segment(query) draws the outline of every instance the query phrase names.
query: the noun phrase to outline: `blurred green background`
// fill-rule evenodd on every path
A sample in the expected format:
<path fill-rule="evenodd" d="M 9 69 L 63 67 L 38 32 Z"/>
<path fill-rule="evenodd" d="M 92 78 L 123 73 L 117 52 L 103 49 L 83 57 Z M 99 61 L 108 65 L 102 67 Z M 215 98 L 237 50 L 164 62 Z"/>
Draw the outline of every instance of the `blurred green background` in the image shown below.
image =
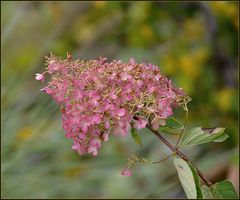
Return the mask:
<path fill-rule="evenodd" d="M 128 61 L 130 57 L 136 58 L 137 62 L 150 62 L 159 66 L 162 72 L 169 76 L 178 87 L 183 87 L 188 95 L 192 97 L 193 101 L 189 103 L 190 114 L 188 128 L 195 126 L 211 127 L 216 126 L 226 127 L 230 138 L 223 143 L 211 143 L 183 150 L 213 182 L 225 179 L 233 181 L 235 188 L 239 191 L 238 108 L 238 35 L 239 26 L 237 2 L 147 2 L 106 2 L 102 1 L 90 2 L 12 2 L 2 1 L 1 6 L 1 136 L 2 141 L 1 148 L 2 198 L 184 198 L 185 195 L 181 187 L 171 159 L 159 165 L 137 165 L 132 171 L 134 176 L 128 177 L 122 177 L 120 173 L 126 162 L 128 157 L 132 152 L 153 161 L 159 160 L 171 152 L 151 134 L 145 130 L 141 132 L 143 147 L 138 147 L 129 135 L 124 138 L 111 136 L 108 142 L 103 144 L 98 157 L 84 156 L 80 157 L 77 153 L 71 150 L 72 141 L 65 138 L 61 125 L 61 116 L 58 107 L 49 96 L 39 91 L 43 85 L 35 80 L 34 74 L 43 71 L 44 58 L 50 51 L 65 58 L 67 51 L 72 53 L 74 58 L 95 59 L 101 56 Z M 178 110 L 175 115 L 179 120 L 184 121 L 184 110 Z M 166 136 L 172 142 L 176 140 L 176 136 Z"/>

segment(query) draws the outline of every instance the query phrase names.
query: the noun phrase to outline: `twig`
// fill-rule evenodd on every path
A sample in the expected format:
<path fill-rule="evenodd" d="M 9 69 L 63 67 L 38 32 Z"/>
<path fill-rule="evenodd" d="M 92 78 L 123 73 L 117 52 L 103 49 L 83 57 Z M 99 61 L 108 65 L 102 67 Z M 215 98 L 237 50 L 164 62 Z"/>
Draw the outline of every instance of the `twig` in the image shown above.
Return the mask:
<path fill-rule="evenodd" d="M 160 161 L 150 162 L 153 164 L 158 164 L 168 159 L 174 155 L 172 154 L 168 156 L 167 156 L 161 160 Z"/>

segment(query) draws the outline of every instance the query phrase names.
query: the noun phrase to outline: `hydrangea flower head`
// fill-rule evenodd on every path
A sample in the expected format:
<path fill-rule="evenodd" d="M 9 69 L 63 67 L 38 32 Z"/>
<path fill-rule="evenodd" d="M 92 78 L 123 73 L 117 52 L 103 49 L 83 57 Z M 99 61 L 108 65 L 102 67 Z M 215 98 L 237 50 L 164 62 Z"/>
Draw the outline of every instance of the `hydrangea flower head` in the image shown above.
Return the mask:
<path fill-rule="evenodd" d="M 46 71 L 41 74 L 36 74 L 36 80 L 44 80 L 44 74 L 50 74 L 50 80 L 47 86 L 41 89 L 52 97 L 57 103 L 61 105 L 62 121 L 62 126 L 66 133 L 66 137 L 73 139 L 73 144 L 72 149 L 76 151 L 81 155 L 88 153 L 95 156 L 97 155 L 103 141 L 107 141 L 110 134 L 126 136 L 132 126 L 138 129 L 145 128 L 149 121 L 156 127 L 161 126 L 167 118 L 173 114 L 173 108 L 181 105 L 180 100 L 184 95 L 181 89 L 174 87 L 169 79 L 161 73 L 160 68 L 152 64 L 142 63 L 137 63 L 132 57 L 128 63 L 125 63 L 120 60 L 107 61 L 107 59 L 101 57 L 97 60 L 72 60 L 69 54 L 66 59 L 62 59 L 51 54 L 46 60 Z"/>

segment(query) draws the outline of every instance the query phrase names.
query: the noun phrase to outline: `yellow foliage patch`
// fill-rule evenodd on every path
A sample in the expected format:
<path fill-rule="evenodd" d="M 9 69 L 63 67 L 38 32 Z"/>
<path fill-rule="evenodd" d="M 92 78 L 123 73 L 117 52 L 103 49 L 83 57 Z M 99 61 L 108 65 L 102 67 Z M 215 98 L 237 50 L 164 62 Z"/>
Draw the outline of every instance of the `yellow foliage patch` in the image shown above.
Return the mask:
<path fill-rule="evenodd" d="M 65 170 L 64 172 L 64 176 L 72 179 L 80 175 L 81 174 L 86 172 L 89 168 L 88 166 L 84 165 L 77 167 L 73 167 Z"/>
<path fill-rule="evenodd" d="M 222 112 L 226 112 L 230 110 L 234 94 L 234 89 L 228 88 L 224 88 L 217 92 L 216 99 L 217 104 L 219 108 Z"/>
<path fill-rule="evenodd" d="M 173 75 L 175 74 L 177 70 L 176 59 L 175 60 L 173 56 L 168 54 L 169 55 L 164 56 L 163 60 L 163 64 L 162 66 L 164 70 L 164 74 L 165 73 L 168 75 Z"/>
<path fill-rule="evenodd" d="M 153 32 L 150 26 L 149 26 L 145 24 L 143 26 L 142 24 L 140 31 L 142 35 L 146 38 L 148 38 L 148 40 L 152 40 L 154 36 Z"/>
<path fill-rule="evenodd" d="M 220 16 L 224 16 L 231 19 L 232 22 L 234 26 L 238 29 L 238 23 L 239 19 L 238 14 L 238 7 L 236 3 L 235 2 L 219 1 L 212 1 L 211 3 L 210 1 L 210 6 L 212 9 L 215 15 Z"/>
<path fill-rule="evenodd" d="M 93 5 L 97 8 L 101 8 L 105 7 L 105 6 L 107 2 L 105 1 L 93 1 Z"/>
<path fill-rule="evenodd" d="M 202 37 L 204 33 L 204 27 L 205 27 L 203 22 L 198 20 L 191 19 L 187 19 L 187 21 L 186 19 L 183 25 L 183 33 L 182 33 L 184 38 L 188 40 L 194 40 L 198 39 Z"/>
<path fill-rule="evenodd" d="M 208 57 L 208 52 L 204 49 L 197 49 L 196 51 L 190 52 L 184 55 L 179 58 L 179 68 L 192 79 L 194 80 L 198 78 L 201 73 L 202 69 L 202 66 Z"/>
<path fill-rule="evenodd" d="M 21 129 L 17 134 L 17 139 L 20 140 L 24 140 L 28 139 L 32 136 L 33 132 L 32 127 L 25 127 Z"/>

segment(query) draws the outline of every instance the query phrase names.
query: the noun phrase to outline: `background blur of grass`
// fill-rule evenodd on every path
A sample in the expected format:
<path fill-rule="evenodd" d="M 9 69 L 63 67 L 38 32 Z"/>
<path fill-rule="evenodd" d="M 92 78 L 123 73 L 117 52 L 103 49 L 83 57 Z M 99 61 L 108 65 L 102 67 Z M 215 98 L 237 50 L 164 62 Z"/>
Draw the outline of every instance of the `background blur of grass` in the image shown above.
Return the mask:
<path fill-rule="evenodd" d="M 61 125 L 61 118 L 59 109 L 49 96 L 39 91 L 43 86 L 34 79 L 34 74 L 42 71 L 44 67 L 44 56 L 51 51 L 56 54 L 65 57 L 67 51 L 71 52 L 74 58 L 93 59 L 103 56 L 113 59 L 121 59 L 126 61 L 132 56 L 139 62 L 144 61 L 153 63 L 159 66 L 163 73 L 169 76 L 177 86 L 182 87 L 194 99 L 189 105 L 190 112 L 189 126 L 221 126 L 226 127 L 230 138 L 223 143 L 208 144 L 186 149 L 186 153 L 197 163 L 206 175 L 210 177 L 213 182 L 227 178 L 232 181 L 238 191 L 238 176 L 239 166 L 238 156 L 238 39 L 237 35 L 239 28 L 237 2 L 185 2 L 181 3 L 155 2 L 1 2 L 1 110 L 2 189 L 1 194 L 2 198 L 137 198 L 168 198 L 185 197 L 180 185 L 171 160 L 155 166 L 140 165 L 133 168 L 133 177 L 122 177 L 119 172 L 124 166 L 130 153 L 135 153 L 151 160 L 159 160 L 169 153 L 168 149 L 157 141 L 148 131 L 142 131 L 143 148 L 138 147 L 129 136 L 125 138 L 110 137 L 110 141 L 104 144 L 98 157 L 84 156 L 80 157 L 77 153 L 71 150 L 71 141 L 65 138 Z M 176 111 L 177 118 L 183 121 L 184 111 Z M 174 136 L 168 136 L 170 140 L 175 140 Z"/>

